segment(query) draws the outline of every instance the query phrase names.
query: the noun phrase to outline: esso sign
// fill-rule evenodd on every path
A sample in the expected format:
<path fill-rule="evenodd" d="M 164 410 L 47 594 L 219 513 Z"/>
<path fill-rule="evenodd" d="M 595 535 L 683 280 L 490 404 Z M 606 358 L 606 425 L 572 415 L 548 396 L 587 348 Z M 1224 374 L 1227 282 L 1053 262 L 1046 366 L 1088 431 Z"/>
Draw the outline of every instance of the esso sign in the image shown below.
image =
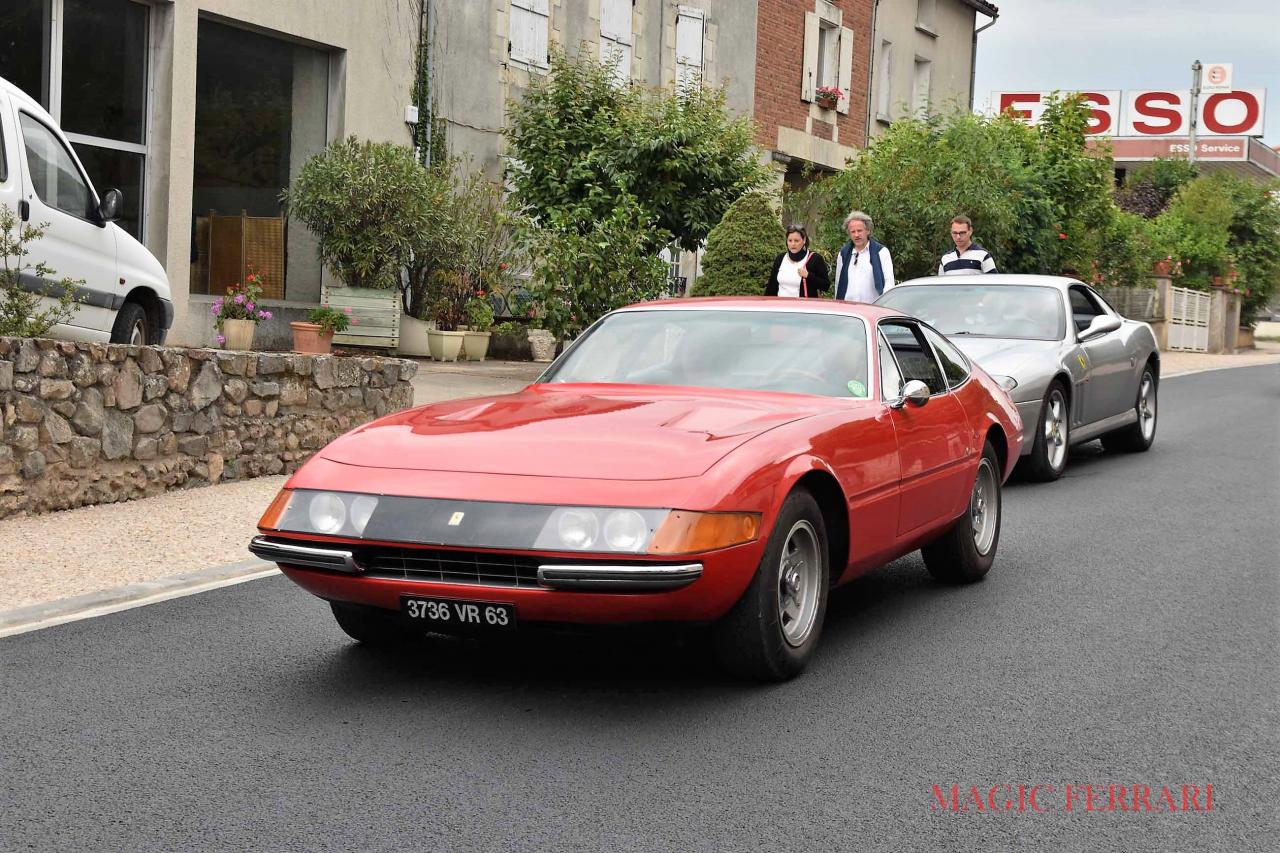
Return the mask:
<path fill-rule="evenodd" d="M 1189 134 L 1190 94 L 1188 90 L 1132 90 L 1124 92 L 1112 91 L 1082 92 L 1090 108 L 1090 118 L 1087 133 L 1092 135 L 1147 136 L 1175 136 Z M 1265 109 L 1265 89 L 1201 93 L 1197 131 L 1202 136 L 1228 135 L 1257 136 L 1263 133 Z M 994 92 L 990 103 L 996 112 L 1010 110 L 1032 124 L 1039 121 L 1050 92 Z"/>

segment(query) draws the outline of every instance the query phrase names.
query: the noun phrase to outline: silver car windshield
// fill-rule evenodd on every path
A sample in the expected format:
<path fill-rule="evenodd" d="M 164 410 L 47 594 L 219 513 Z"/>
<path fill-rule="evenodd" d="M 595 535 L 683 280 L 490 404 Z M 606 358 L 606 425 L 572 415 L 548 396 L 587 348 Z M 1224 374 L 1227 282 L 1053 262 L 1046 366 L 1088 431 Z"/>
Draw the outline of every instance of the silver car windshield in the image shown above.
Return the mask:
<path fill-rule="evenodd" d="M 878 300 L 878 304 L 892 307 L 923 320 L 948 336 L 967 335 L 986 337 L 1039 340 L 1063 340 L 1066 330 L 1061 293 L 1055 288 L 1030 285 L 953 285 L 937 284 L 894 288 Z"/>
<path fill-rule="evenodd" d="M 553 383 L 619 383 L 786 392 L 849 398 L 869 398 L 866 325 L 860 317 L 832 314 L 751 310 L 673 310 L 628 311 L 608 316 L 588 332 L 541 380 Z"/>

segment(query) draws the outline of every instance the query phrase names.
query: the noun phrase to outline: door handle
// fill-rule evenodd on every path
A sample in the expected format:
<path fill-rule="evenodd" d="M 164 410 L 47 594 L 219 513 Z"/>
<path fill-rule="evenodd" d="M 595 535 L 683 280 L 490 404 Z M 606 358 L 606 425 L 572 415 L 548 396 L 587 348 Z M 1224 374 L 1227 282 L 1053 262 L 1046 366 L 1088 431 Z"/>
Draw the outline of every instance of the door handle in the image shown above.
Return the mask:
<path fill-rule="evenodd" d="M 30 220 L 30 205 L 28 200 L 22 199 L 19 203 L 19 214 L 21 221 L 26 222 Z"/>

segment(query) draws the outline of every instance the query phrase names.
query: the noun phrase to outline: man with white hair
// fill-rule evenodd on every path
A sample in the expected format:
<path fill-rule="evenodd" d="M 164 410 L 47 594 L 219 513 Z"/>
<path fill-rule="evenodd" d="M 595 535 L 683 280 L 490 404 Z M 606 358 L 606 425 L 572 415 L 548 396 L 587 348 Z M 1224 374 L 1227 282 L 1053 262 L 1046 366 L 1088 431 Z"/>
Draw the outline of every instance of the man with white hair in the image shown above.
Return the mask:
<path fill-rule="evenodd" d="M 835 299 L 872 303 L 887 290 L 895 286 L 891 254 L 887 248 L 871 238 L 872 218 L 862 211 L 852 211 L 843 222 L 850 239 L 837 254 L 835 279 L 836 283 Z"/>

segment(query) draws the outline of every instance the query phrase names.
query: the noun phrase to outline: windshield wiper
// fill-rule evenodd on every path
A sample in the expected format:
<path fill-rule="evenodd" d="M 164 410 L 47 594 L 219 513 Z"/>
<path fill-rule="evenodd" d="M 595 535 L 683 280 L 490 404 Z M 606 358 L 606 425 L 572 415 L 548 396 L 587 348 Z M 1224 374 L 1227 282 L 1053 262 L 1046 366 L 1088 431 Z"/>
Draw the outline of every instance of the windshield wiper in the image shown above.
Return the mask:
<path fill-rule="evenodd" d="M 960 331 L 946 332 L 947 336 L 955 336 L 973 335 L 978 334 L 967 330 L 966 330 L 958 330 Z"/>

